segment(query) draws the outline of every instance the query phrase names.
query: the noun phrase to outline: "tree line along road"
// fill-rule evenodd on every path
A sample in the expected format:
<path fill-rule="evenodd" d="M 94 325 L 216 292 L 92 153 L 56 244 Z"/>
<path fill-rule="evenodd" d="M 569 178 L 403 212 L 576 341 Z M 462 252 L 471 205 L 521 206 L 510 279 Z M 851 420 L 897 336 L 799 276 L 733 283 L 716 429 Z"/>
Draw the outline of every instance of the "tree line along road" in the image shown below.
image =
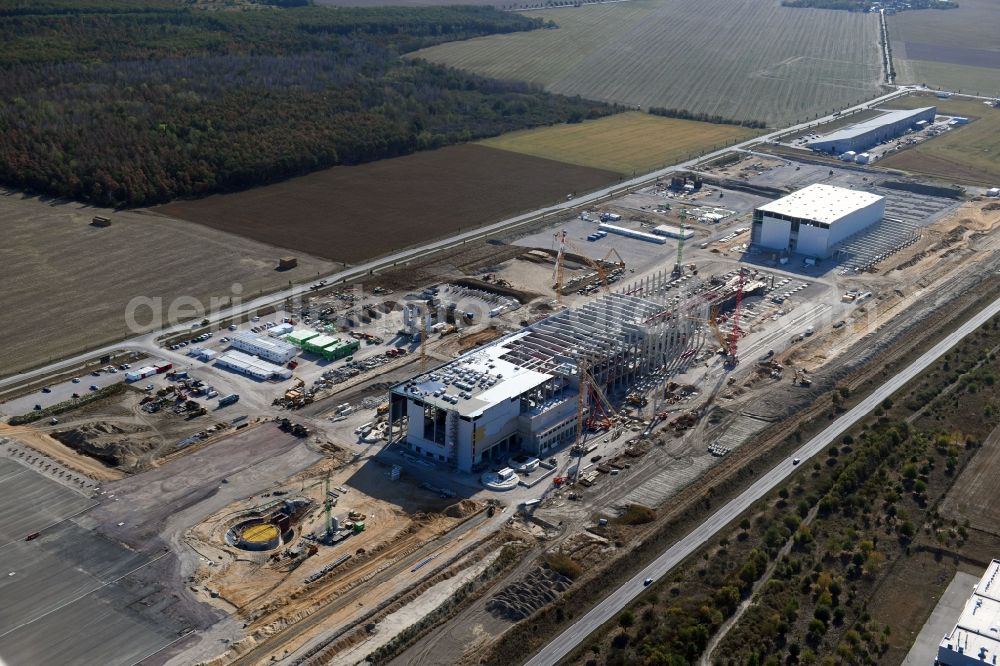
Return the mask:
<path fill-rule="evenodd" d="M 556 663 L 622 610 L 645 589 L 643 583 L 646 578 L 659 579 L 694 553 L 751 506 L 787 479 L 798 467 L 791 462 L 795 457 L 805 461 L 823 450 L 847 430 L 872 411 L 876 406 L 918 375 L 963 339 L 1000 312 L 1000 298 L 997 298 L 904 369 L 888 380 L 862 401 L 793 453 L 791 457 L 778 464 L 739 495 L 717 511 L 681 540 L 666 550 L 655 560 L 622 585 L 586 614 L 565 630 L 527 662 L 527 666 L 549 666 Z"/>

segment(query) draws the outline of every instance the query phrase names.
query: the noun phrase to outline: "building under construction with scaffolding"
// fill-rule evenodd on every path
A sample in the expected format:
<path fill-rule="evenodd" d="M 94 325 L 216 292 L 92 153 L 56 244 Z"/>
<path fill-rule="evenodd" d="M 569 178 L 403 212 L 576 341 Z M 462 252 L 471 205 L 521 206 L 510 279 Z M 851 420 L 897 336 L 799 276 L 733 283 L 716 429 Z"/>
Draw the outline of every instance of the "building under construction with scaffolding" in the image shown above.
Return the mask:
<path fill-rule="evenodd" d="M 693 358 L 704 343 L 705 313 L 667 302 L 653 285 L 646 285 L 649 297 L 625 293 L 608 294 L 581 307 L 563 311 L 390 388 L 389 433 L 402 425 L 395 437 L 413 454 L 451 465 L 463 472 L 479 471 L 502 462 L 517 451 L 543 456 L 575 441 L 583 425 L 595 427 L 608 424 L 614 409 L 611 403 L 642 378 L 665 378 Z"/>

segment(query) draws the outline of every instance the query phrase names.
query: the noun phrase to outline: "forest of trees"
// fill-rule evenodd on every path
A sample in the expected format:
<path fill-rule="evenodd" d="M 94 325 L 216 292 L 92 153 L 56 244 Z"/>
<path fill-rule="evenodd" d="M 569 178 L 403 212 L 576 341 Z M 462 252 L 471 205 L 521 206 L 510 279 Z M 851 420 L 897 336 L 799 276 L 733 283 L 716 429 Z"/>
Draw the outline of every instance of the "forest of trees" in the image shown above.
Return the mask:
<path fill-rule="evenodd" d="M 162 0 L 147 2 L 120 0 L 41 0 L 37 3 L 0 0 L 0 87 L 0 182 L 32 191 L 108 205 L 146 205 L 186 196 L 241 189 L 331 166 L 377 160 L 528 127 L 600 116 L 617 110 L 607 105 L 549 94 L 526 84 L 491 80 L 400 55 L 428 45 L 480 35 L 545 27 L 542 21 L 485 7 L 260 9 L 251 11 L 206 12 Z"/>

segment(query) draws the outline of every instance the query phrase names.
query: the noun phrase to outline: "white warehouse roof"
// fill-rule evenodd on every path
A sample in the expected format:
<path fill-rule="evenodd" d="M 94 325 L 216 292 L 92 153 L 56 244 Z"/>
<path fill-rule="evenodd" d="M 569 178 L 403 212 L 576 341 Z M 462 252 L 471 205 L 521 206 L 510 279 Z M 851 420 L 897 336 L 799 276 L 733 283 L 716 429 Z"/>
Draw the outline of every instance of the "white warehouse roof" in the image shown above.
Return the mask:
<path fill-rule="evenodd" d="M 899 122 L 904 122 L 916 117 L 925 112 L 936 111 L 936 107 L 923 107 L 916 109 L 892 110 L 875 117 L 840 129 L 825 135 L 810 143 L 826 143 L 852 139 L 883 127 Z"/>
<path fill-rule="evenodd" d="M 429 373 L 424 380 L 411 382 L 407 393 L 444 409 L 455 409 L 460 415 L 474 417 L 496 404 L 513 399 L 525 392 L 548 381 L 554 375 L 521 367 L 502 358 L 509 350 L 508 344 L 529 334 L 525 330 L 459 358 Z M 460 397 L 461 392 L 472 397 L 466 398 Z"/>
<path fill-rule="evenodd" d="M 230 339 L 242 341 L 245 344 L 268 350 L 269 352 L 281 355 L 293 352 L 297 352 L 298 348 L 287 342 L 262 335 L 258 335 L 250 332 L 237 332 L 232 335 Z"/>
<path fill-rule="evenodd" d="M 291 371 L 249 354 L 234 350 L 229 350 L 217 357 L 217 363 L 223 366 L 235 369 L 245 374 L 263 379 L 271 377 L 286 378 L 291 376 Z"/>
<path fill-rule="evenodd" d="M 970 661 L 993 664 L 1000 653 L 1000 582 L 997 578 L 1000 571 L 1000 560 L 994 559 L 975 588 L 953 630 L 943 638 L 939 646 L 938 657 L 944 664 Z"/>
<path fill-rule="evenodd" d="M 820 184 L 813 184 L 791 194 L 771 202 L 758 208 L 759 211 L 831 224 L 851 213 L 878 203 L 884 199 L 882 196 L 867 192 Z"/>

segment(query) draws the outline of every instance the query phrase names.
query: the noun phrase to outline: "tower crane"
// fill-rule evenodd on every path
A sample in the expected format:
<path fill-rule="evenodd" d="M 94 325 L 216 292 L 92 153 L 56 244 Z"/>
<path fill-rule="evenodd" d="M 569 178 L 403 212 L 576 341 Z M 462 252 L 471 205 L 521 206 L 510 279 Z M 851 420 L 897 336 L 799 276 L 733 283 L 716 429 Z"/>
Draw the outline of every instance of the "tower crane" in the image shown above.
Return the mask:
<path fill-rule="evenodd" d="M 742 307 L 742 302 L 745 283 L 745 272 L 742 265 L 739 270 L 735 306 L 732 321 L 732 327 L 728 350 L 728 356 L 727 360 L 730 365 L 734 366 L 739 363 L 738 350 L 738 342 L 741 332 L 739 324 Z"/>
<path fill-rule="evenodd" d="M 311 484 L 307 486 L 303 485 L 302 492 L 316 487 L 322 485 L 324 490 L 324 498 L 323 496 L 325 514 L 324 535 L 329 538 L 333 533 L 331 513 L 332 506 L 335 504 L 331 497 L 330 488 L 330 474 L 328 472 L 323 479 Z"/>
<path fill-rule="evenodd" d="M 683 262 L 684 232 L 688 229 L 688 225 L 681 223 L 681 232 L 678 239 L 677 252 L 677 259 L 671 275 L 675 278 L 680 277 L 683 273 Z"/>
<path fill-rule="evenodd" d="M 558 241 L 558 249 L 554 268 L 553 277 L 555 284 L 556 300 L 560 305 L 562 301 L 562 288 L 564 271 L 563 260 L 565 252 L 566 242 L 566 231 L 562 229 L 561 233 L 554 234 L 554 239 Z"/>

